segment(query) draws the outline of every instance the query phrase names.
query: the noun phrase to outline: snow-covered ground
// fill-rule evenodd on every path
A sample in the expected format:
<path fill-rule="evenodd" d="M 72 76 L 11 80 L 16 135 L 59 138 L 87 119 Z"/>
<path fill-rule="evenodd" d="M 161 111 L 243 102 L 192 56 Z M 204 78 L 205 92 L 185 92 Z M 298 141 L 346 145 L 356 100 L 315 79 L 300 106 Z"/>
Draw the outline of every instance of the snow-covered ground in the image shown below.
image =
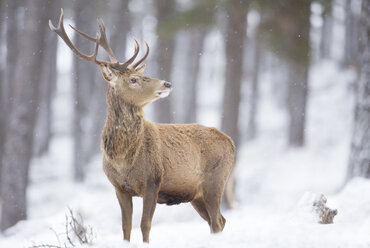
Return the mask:
<path fill-rule="evenodd" d="M 190 204 L 183 204 L 176 206 L 157 205 L 150 236 L 151 240 L 150 247 L 217 247 L 289 248 L 312 247 L 347 247 L 351 248 L 370 247 L 370 180 L 356 178 L 344 185 L 348 159 L 353 100 L 348 92 L 353 75 L 350 71 L 344 71 L 331 62 L 324 62 L 312 67 L 310 74 L 310 96 L 308 105 L 307 146 L 302 149 L 291 149 L 286 146 L 286 116 L 274 101 L 272 84 L 262 83 L 261 106 L 258 118 L 260 135 L 258 139 L 243 146 L 236 167 L 237 182 L 236 193 L 237 203 L 234 209 L 223 211 L 227 221 L 224 231 L 219 234 L 211 235 L 207 224 L 197 214 Z M 72 170 L 70 161 L 72 144 L 69 136 L 60 134 L 52 142 L 50 154 L 46 157 L 34 160 L 32 166 L 28 201 L 29 207 L 29 220 L 21 222 L 0 235 L 0 248 L 30 247 L 43 244 L 58 245 L 57 233 L 62 244 L 67 241 L 63 235 L 65 231 L 65 216 L 70 208 L 82 215 L 85 224 L 93 229 L 94 237 L 92 247 L 102 248 L 127 247 L 142 247 L 140 226 L 141 208 L 141 198 L 135 198 L 132 239 L 130 244 L 122 241 L 120 209 L 112 187 L 106 178 L 101 168 L 101 157 L 97 156 L 89 166 L 89 173 L 84 184 L 73 183 L 71 179 Z M 309 210 L 298 206 L 299 199 L 308 191 L 325 194 L 328 199 L 328 206 L 338 210 L 338 214 L 334 219 L 334 224 L 326 225 L 318 224 Z"/>

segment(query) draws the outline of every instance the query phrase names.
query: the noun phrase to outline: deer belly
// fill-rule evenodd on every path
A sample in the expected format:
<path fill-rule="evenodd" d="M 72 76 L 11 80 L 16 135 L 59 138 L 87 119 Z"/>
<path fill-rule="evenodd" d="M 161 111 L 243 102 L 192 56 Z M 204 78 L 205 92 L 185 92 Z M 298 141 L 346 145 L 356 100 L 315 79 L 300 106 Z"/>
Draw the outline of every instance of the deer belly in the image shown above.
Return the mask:
<path fill-rule="evenodd" d="M 170 179 L 164 180 L 158 194 L 158 198 L 157 202 L 162 204 L 173 205 L 192 201 L 195 197 L 198 191 L 200 181 L 195 178 L 192 180 L 188 178 L 184 177 L 181 178 L 175 177 Z"/>
<path fill-rule="evenodd" d="M 192 201 L 195 195 L 195 192 L 174 192 L 160 191 L 158 194 L 158 198 L 157 203 L 162 204 L 173 205 Z"/>

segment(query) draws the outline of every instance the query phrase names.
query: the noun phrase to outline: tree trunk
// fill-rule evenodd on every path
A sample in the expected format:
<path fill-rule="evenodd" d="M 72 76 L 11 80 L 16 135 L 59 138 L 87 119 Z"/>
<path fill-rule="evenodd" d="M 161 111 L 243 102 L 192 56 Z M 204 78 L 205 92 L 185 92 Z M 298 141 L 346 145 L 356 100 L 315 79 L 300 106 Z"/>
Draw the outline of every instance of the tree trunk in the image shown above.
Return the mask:
<path fill-rule="evenodd" d="M 251 92 L 249 100 L 249 111 L 247 129 L 247 140 L 254 140 L 257 134 L 257 126 L 256 119 L 258 108 L 258 104 L 259 94 L 258 90 L 259 80 L 260 62 L 261 58 L 261 49 L 258 40 L 258 26 L 255 35 L 254 40 L 254 44 L 253 48 L 254 52 L 254 68 L 252 74 Z"/>
<path fill-rule="evenodd" d="M 355 67 L 359 66 L 357 59 L 359 55 L 358 50 L 358 46 L 359 32 L 358 28 L 359 26 L 360 4 L 362 0 L 346 0 L 345 5 L 345 47 L 344 64 L 347 66 L 355 66 Z"/>
<path fill-rule="evenodd" d="M 158 78 L 167 81 L 171 81 L 172 62 L 174 55 L 175 40 L 172 34 L 163 34 L 158 37 L 158 44 L 156 50 L 156 54 L 158 70 L 157 74 Z M 155 110 L 155 117 L 156 121 L 164 123 L 168 123 L 173 122 L 173 115 L 171 107 L 171 94 L 170 96 L 159 100 L 152 104 Z M 173 13 L 175 5 L 175 0 L 157 0 L 155 1 L 157 12 L 157 17 L 158 23 L 165 21 L 167 17 Z"/>
<path fill-rule="evenodd" d="M 285 41 L 292 46 L 288 48 L 288 62 L 289 68 L 288 77 L 287 100 L 287 104 L 289 119 L 288 142 L 290 146 L 300 147 L 304 145 L 305 141 L 306 101 L 307 103 L 308 83 L 308 72 L 310 60 L 309 56 L 310 52 L 310 48 L 309 44 L 310 40 L 310 31 L 311 1 L 302 1 L 302 3 L 298 5 L 295 0 L 290 0 L 289 3 L 294 8 L 284 7 L 283 11 L 289 11 L 286 13 L 287 19 L 284 21 L 288 21 L 292 24 Z"/>
<path fill-rule="evenodd" d="M 246 36 L 248 5 L 248 1 L 243 1 L 229 0 L 226 7 L 227 15 L 227 29 L 225 34 L 226 48 L 226 70 L 223 103 L 221 129 L 232 138 L 237 148 L 240 141 L 240 136 L 238 124 L 239 120 L 239 109 L 241 85 L 243 70 L 243 56 L 244 54 L 243 49 Z M 225 193 L 223 201 L 224 205 L 230 209 L 233 205 L 234 197 L 235 175 L 233 170 L 225 188 Z"/>
<path fill-rule="evenodd" d="M 349 165 L 348 174 L 348 179 L 356 176 L 360 176 L 370 178 L 370 2 L 366 0 L 362 2 L 362 7 L 359 30 L 360 39 L 359 40 L 361 68 L 360 76 L 356 94 L 356 101 L 354 115 L 354 125 Z"/>
<path fill-rule="evenodd" d="M 17 68 L 17 60 L 19 51 L 19 47 L 20 40 L 17 40 L 18 36 L 19 28 L 19 21 L 17 18 L 17 8 L 20 4 L 24 5 L 24 0 L 6 0 L 5 5 L 7 6 L 6 11 L 7 20 L 6 23 L 6 49 L 7 53 L 6 58 L 6 65 L 7 67 L 5 75 L 5 82 L 7 82 L 6 86 L 6 95 L 11 97 L 12 93 L 12 88 L 14 88 L 12 82 L 14 82 L 15 77 L 16 73 L 15 72 Z M 7 106 L 6 104 L 6 109 L 10 109 L 10 102 L 8 96 Z"/>
<path fill-rule="evenodd" d="M 22 73 L 16 73 L 16 81 L 13 82 L 14 89 L 13 94 L 13 102 L 9 118 L 9 125 L 6 136 L 3 170 L 1 184 L 1 194 L 3 199 L 1 225 L 1 229 L 4 230 L 27 217 L 26 191 L 27 187 L 29 166 L 32 154 L 33 140 L 33 134 L 37 115 L 36 111 L 39 101 L 39 95 L 40 77 L 42 69 L 44 41 L 44 25 L 47 25 L 46 13 L 47 13 L 46 5 L 44 0 L 27 0 L 25 11 L 25 27 L 22 34 L 19 58 L 19 66 L 16 68 L 22 70 Z"/>
<path fill-rule="evenodd" d="M 75 181 L 84 181 L 86 166 L 89 160 L 89 151 L 91 146 L 93 125 L 89 115 L 89 109 L 92 102 L 91 97 L 94 91 L 93 88 L 96 83 L 96 65 L 80 59 L 76 56 L 73 56 L 73 65 L 74 109 L 73 134 L 74 142 L 73 158 L 74 172 L 74 177 Z M 75 2 L 75 26 L 82 31 L 91 35 L 96 33 L 97 29 L 96 19 L 94 13 L 94 4 L 92 4 L 90 0 L 80 0 Z M 96 44 L 81 36 L 76 34 L 74 39 L 74 43 L 79 49 L 88 54 L 91 54 Z"/>
<path fill-rule="evenodd" d="M 188 58 L 185 70 L 187 73 L 187 78 L 185 83 L 186 101 L 184 107 L 186 108 L 185 113 L 185 123 L 195 123 L 197 119 L 197 101 L 198 93 L 197 95 L 198 78 L 200 62 L 200 55 L 203 49 L 203 45 L 206 34 L 204 31 L 191 30 L 190 38 L 191 40 L 191 45 L 189 46 L 189 50 L 187 54 Z"/>
<path fill-rule="evenodd" d="M 289 116 L 289 128 L 288 137 L 289 145 L 299 147 L 304 145 L 305 141 L 305 130 L 306 110 L 308 79 L 308 70 L 307 65 L 303 65 L 298 63 L 291 63 L 289 67 L 288 91 L 287 98 L 287 104 Z"/>
<path fill-rule="evenodd" d="M 4 141 L 5 137 L 5 123 L 6 123 L 4 103 L 5 105 L 5 98 L 6 96 L 4 92 L 5 81 L 4 74 L 5 68 L 5 63 L 6 62 L 1 59 L 5 56 L 4 55 L 3 51 L 0 51 L 0 141 Z M 0 0 L 0 40 L 3 40 L 3 25 L 5 17 L 4 2 Z M 3 155 L 4 143 L 5 142 L 0 142 L 0 181 L 1 179 L 1 175 L 2 161 Z"/>
<path fill-rule="evenodd" d="M 323 24 L 321 30 L 320 52 L 320 58 L 323 59 L 330 59 L 331 57 L 332 38 L 333 32 L 333 17 L 331 12 L 330 12 L 323 14 Z"/>
<path fill-rule="evenodd" d="M 57 46 L 58 36 L 54 34 L 56 33 L 50 32 L 49 26 L 45 26 L 46 43 L 43 68 L 41 79 L 41 98 L 40 106 L 38 112 L 38 118 L 36 127 L 34 153 L 36 156 L 40 156 L 48 152 L 49 144 L 52 135 L 51 130 L 51 100 L 53 96 L 56 84 L 57 76 Z M 58 5 L 59 1 L 50 0 L 46 1 L 48 11 L 47 14 L 48 19 L 52 19 L 58 16 L 60 10 Z"/>
<path fill-rule="evenodd" d="M 6 55 L 4 73 L 2 76 L 1 88 L 0 103 L 0 140 L 4 141 L 0 143 L 0 179 L 1 175 L 2 168 L 5 145 L 4 139 L 5 140 L 10 108 L 11 106 L 11 99 L 14 82 L 15 69 L 17 68 L 17 59 L 19 47 L 17 38 L 18 26 L 18 22 L 16 13 L 17 7 L 20 1 L 11 0 L 7 0 L 0 4 L 3 6 L 2 12 L 7 19 L 4 26 L 6 33 Z"/>
<path fill-rule="evenodd" d="M 234 0 L 230 0 L 227 5 L 227 27 L 225 40 L 226 42 L 226 72 L 222 114 L 222 122 L 221 129 L 233 139 L 237 147 L 239 144 L 239 132 L 238 125 L 241 82 L 243 70 L 243 48 L 246 32 L 248 5 L 245 0 L 242 2 Z"/>
<path fill-rule="evenodd" d="M 126 44 L 127 34 L 130 29 L 130 15 L 129 11 L 128 6 L 129 1 L 121 1 L 111 0 L 111 8 L 110 13 L 112 17 L 112 28 L 110 37 L 112 50 L 113 50 L 119 61 L 126 61 L 125 55 L 126 53 Z"/>

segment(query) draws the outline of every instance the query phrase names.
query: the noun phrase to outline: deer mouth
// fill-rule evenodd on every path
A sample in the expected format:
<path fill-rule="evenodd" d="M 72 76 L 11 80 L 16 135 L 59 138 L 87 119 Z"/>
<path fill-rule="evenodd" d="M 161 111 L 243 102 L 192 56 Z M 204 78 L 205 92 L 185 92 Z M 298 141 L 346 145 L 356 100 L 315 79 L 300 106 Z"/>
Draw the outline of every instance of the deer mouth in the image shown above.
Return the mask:
<path fill-rule="evenodd" d="M 170 93 L 172 89 L 165 89 L 163 90 L 159 90 L 155 91 L 155 95 L 161 98 L 163 98 L 167 97 Z"/>

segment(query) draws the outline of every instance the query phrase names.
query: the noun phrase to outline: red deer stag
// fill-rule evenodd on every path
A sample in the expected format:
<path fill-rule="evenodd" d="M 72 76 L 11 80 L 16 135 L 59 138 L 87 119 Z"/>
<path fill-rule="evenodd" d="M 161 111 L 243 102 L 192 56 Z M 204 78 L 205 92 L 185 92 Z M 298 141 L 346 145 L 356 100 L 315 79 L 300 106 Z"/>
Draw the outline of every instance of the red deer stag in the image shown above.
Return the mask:
<path fill-rule="evenodd" d="M 118 62 L 107 40 L 104 23 L 101 19 L 97 22 L 101 33 L 94 38 L 71 26 L 77 33 L 96 43 L 94 54 L 90 55 L 83 54 L 72 43 L 65 31 L 63 24 L 63 9 L 56 29 L 49 20 L 50 29 L 59 35 L 74 53 L 82 59 L 98 64 L 105 80 L 109 83 L 106 97 L 107 109 L 107 116 L 102 135 L 101 145 L 103 153 L 103 168 L 108 178 L 113 185 L 121 208 L 123 234 L 125 240 L 129 241 L 132 227 L 132 196 L 139 196 L 143 198 L 143 207 L 141 227 L 144 242 L 149 242 L 149 234 L 156 203 L 164 203 L 168 205 L 190 202 L 200 216 L 208 222 L 212 233 L 222 232 L 225 224 L 225 219 L 220 212 L 220 205 L 225 185 L 234 161 L 235 147 L 231 138 L 214 128 L 207 127 L 197 124 L 160 124 L 144 120 L 143 107 L 156 100 L 168 96 L 171 90 L 171 83 L 161 80 L 147 77 L 143 75 L 145 64 L 139 66 L 149 54 L 149 47 L 146 42 L 147 51 L 143 58 L 133 64 L 139 52 L 139 44 L 135 38 L 135 51 L 133 56 L 124 63 Z M 110 61 L 97 59 L 99 45 L 109 54 Z"/>

